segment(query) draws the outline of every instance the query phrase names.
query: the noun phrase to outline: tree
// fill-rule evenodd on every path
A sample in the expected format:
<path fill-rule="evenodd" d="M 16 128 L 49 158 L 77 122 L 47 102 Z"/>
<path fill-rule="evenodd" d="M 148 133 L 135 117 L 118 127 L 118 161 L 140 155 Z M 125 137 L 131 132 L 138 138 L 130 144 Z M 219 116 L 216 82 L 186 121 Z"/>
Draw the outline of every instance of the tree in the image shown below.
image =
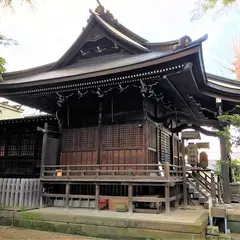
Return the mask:
<path fill-rule="evenodd" d="M 233 158 L 230 164 L 230 167 L 232 171 L 234 176 L 233 175 L 234 181 L 239 182 L 240 182 L 240 160 L 234 159 Z M 217 162 L 216 160 L 215 170 L 215 174 L 219 176 L 221 175 L 221 162 L 219 159 Z"/>
<path fill-rule="evenodd" d="M 15 45 L 18 43 L 14 40 L 6 37 L 0 33 L 0 45 L 8 46 L 11 45 Z M 0 8 L 9 8 L 13 10 L 14 12 L 13 0 L 0 0 Z M 6 60 L 2 57 L 0 55 L 0 80 L 2 80 L 1 76 L 6 70 L 5 66 L 6 62 Z M 29 4 L 29 5 L 33 6 L 33 4 L 31 0 L 18 0 L 18 2 L 25 3 Z"/>
<path fill-rule="evenodd" d="M 198 19 L 202 17 L 204 14 L 210 10 L 211 10 L 215 9 L 216 11 L 214 15 L 218 15 L 226 10 L 230 8 L 235 4 L 233 3 L 237 3 L 237 0 L 200 0 L 195 3 L 196 7 L 194 11 L 193 12 L 192 20 Z"/>
<path fill-rule="evenodd" d="M 233 46 L 234 60 L 231 64 L 232 66 L 227 70 L 229 70 L 233 73 L 235 74 L 236 78 L 236 80 L 240 80 L 240 39 L 238 38 L 236 38 L 233 42 Z"/>

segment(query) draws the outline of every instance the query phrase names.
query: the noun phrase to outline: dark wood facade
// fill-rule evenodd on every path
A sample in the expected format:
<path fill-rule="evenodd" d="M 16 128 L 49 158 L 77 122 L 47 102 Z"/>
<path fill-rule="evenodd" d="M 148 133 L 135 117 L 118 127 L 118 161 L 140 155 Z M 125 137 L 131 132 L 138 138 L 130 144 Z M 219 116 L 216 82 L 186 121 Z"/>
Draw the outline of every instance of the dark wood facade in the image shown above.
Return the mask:
<path fill-rule="evenodd" d="M 0 177 L 15 177 L 19 178 L 40 177 L 40 171 L 42 151 L 42 132 L 37 131 L 37 127 L 43 127 L 45 121 L 48 121 L 49 123 L 56 124 L 53 117 L 37 117 L 33 118 L 11 120 L 0 121 Z"/>

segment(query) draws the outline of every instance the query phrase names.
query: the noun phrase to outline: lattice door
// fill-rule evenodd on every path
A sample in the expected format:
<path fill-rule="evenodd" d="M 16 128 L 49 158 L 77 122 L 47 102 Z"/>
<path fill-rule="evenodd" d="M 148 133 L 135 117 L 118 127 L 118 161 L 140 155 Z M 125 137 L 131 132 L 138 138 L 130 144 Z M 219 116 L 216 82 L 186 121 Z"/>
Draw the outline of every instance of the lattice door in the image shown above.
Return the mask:
<path fill-rule="evenodd" d="M 63 129 L 62 142 L 62 151 L 65 152 L 74 152 L 86 150 L 95 150 L 97 149 L 98 137 L 98 128 L 96 127 L 88 127 L 84 128 Z"/>
<path fill-rule="evenodd" d="M 103 128 L 103 132 L 102 143 L 103 149 L 141 149 L 143 145 L 143 129 L 137 124 L 122 124 L 120 125 L 114 125 L 104 126 Z"/>
<path fill-rule="evenodd" d="M 161 160 L 159 161 L 163 162 L 167 162 L 165 161 L 170 162 L 171 160 L 171 136 L 168 134 L 162 131 L 161 132 L 161 148 L 160 146 L 161 150 Z"/>

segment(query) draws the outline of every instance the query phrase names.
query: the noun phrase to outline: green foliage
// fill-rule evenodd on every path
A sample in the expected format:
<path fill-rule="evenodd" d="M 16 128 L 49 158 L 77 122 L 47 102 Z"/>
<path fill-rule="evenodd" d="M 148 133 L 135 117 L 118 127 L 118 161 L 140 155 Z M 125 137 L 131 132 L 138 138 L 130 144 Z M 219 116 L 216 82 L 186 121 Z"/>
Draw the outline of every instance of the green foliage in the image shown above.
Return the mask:
<path fill-rule="evenodd" d="M 5 66 L 6 62 L 4 58 L 0 57 L 0 74 L 4 73 L 6 70 Z"/>
<path fill-rule="evenodd" d="M 240 115 L 238 114 L 233 114 L 231 115 L 222 115 L 218 117 L 218 118 L 222 124 L 223 125 L 225 125 L 222 130 L 218 132 L 219 135 L 223 135 L 226 139 L 228 143 L 229 151 L 231 150 L 231 146 L 232 144 L 237 147 L 240 146 Z M 230 124 L 234 129 L 234 135 L 231 135 L 230 132 Z M 236 107 L 239 108 L 239 106 Z"/>
<path fill-rule="evenodd" d="M 222 161 L 220 160 L 216 161 L 215 170 L 215 174 L 219 175 L 220 177 L 221 173 L 221 165 L 223 164 L 227 164 L 231 168 L 234 173 L 235 178 L 236 182 L 240 182 L 240 160 L 234 159 L 233 158 L 231 162 L 227 161 Z"/>
<path fill-rule="evenodd" d="M 8 38 L 7 39 L 4 35 L 0 34 L 0 45 L 8 46 L 11 45 L 17 45 L 17 42 L 15 40 Z M 11 8 L 13 11 L 13 0 L 0 0 L 0 7 L 2 7 Z M 5 66 L 6 64 L 6 60 L 2 57 L 0 55 L 0 80 L 2 79 L 1 76 L 6 70 Z M 26 3 L 32 6 L 33 8 L 33 1 L 31 0 L 19 0 L 23 3 Z"/>
<path fill-rule="evenodd" d="M 11 8 L 13 10 L 14 10 L 13 6 L 14 2 L 13 0 L 0 0 L 0 7 Z M 22 4 L 26 3 L 32 6 L 33 5 L 33 1 L 31 0 L 19 0 L 17 1 L 22 3 Z"/>
<path fill-rule="evenodd" d="M 213 15 L 217 15 L 230 7 L 235 3 L 238 1 L 236 0 L 198 0 L 200 1 L 196 1 L 196 8 L 193 12 L 192 20 L 198 19 L 202 17 L 204 14 L 210 10 L 216 9 L 217 10 L 215 14 Z"/>

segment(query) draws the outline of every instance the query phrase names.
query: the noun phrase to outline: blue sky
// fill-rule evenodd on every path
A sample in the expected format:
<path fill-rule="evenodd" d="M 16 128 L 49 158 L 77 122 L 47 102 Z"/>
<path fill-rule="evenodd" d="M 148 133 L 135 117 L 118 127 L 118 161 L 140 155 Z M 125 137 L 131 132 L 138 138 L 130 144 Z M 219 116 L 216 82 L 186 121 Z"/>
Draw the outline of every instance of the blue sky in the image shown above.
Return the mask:
<path fill-rule="evenodd" d="M 158 42 L 179 39 L 181 36 L 188 35 L 194 40 L 202 36 L 207 33 L 209 38 L 204 44 L 204 57 L 205 67 L 208 72 L 228 77 L 234 77 L 224 68 L 228 67 L 233 58 L 232 47 L 232 41 L 234 36 L 240 31 L 237 27 L 239 17 L 237 12 L 229 12 L 215 19 L 212 18 L 213 13 L 211 12 L 198 21 L 191 22 L 192 11 L 195 7 L 194 0 L 170 0 L 166 1 L 162 0 L 101 0 L 106 9 L 110 10 L 121 23 L 133 31 L 142 36 L 150 41 Z M 86 23 L 89 16 L 89 8 L 94 9 L 97 5 L 96 0 L 35 0 L 36 3 L 34 11 L 25 6 L 15 6 L 15 14 L 5 9 L 0 11 L 0 25 L 1 33 L 18 41 L 19 45 L 6 48 L 0 48 L 1 54 L 8 60 L 7 71 L 12 71 L 29 68 L 56 61 L 66 51 L 81 32 Z"/>

